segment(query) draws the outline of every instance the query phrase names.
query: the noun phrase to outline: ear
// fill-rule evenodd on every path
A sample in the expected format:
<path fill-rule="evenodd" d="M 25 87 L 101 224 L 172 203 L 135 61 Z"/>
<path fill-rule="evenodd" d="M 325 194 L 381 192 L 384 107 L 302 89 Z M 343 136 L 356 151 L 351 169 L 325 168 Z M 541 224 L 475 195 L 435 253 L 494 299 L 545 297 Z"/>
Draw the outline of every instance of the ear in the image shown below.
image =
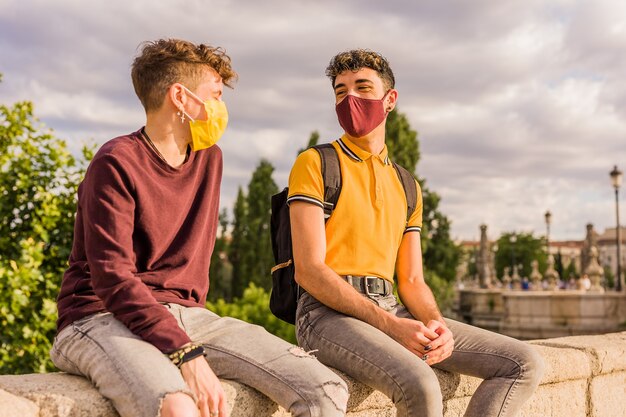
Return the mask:
<path fill-rule="evenodd" d="M 398 94 L 397 90 L 393 89 L 392 89 L 388 91 L 384 104 L 385 108 L 385 110 L 387 113 L 391 112 L 395 107 L 397 102 Z"/>
<path fill-rule="evenodd" d="M 172 103 L 175 108 L 179 110 L 184 107 L 187 100 L 188 99 L 184 88 L 182 84 L 178 83 L 174 83 L 168 88 L 167 96 Z"/>

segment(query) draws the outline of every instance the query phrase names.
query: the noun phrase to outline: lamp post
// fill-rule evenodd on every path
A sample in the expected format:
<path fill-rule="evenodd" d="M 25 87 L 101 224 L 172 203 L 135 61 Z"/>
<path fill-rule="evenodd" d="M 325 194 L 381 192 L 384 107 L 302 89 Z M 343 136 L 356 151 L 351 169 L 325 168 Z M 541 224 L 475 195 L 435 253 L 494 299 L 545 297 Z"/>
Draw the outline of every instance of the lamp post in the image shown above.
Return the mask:
<path fill-rule="evenodd" d="M 550 256 L 550 229 L 551 219 L 552 215 L 550 211 L 546 211 L 545 215 L 546 229 L 546 241 L 547 255 Z"/>
<path fill-rule="evenodd" d="M 517 240 L 517 236 L 514 234 L 510 236 L 511 248 L 512 254 L 512 258 L 511 273 L 512 275 L 515 267 L 516 260 L 515 257 L 515 244 Z"/>
<path fill-rule="evenodd" d="M 617 272 L 616 291 L 621 291 L 622 289 L 621 260 L 620 250 L 621 248 L 621 234 L 619 216 L 619 189 L 621 185 L 622 177 L 622 172 L 615 165 L 614 168 L 610 173 L 612 184 L 615 190 L 616 216 L 616 235 L 617 257 Z"/>

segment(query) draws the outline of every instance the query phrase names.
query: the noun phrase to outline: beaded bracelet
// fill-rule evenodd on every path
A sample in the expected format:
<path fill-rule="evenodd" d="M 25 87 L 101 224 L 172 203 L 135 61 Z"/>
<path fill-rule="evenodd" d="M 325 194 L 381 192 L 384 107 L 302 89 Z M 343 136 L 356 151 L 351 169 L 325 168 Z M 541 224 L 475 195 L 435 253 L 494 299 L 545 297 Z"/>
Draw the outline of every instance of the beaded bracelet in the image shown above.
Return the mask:
<path fill-rule="evenodd" d="M 168 355 L 169 359 L 173 362 L 173 364 L 180 368 L 182 364 L 198 357 L 204 354 L 204 347 L 200 345 L 192 344 L 173 352 Z"/>

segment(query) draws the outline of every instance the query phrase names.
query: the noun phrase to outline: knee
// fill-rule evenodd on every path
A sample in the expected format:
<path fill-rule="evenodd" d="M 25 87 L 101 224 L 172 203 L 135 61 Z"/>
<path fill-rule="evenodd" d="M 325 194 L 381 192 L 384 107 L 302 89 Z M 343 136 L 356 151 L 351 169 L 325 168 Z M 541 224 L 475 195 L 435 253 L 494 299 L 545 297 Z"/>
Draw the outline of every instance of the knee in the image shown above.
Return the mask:
<path fill-rule="evenodd" d="M 168 394 L 164 397 L 161 405 L 161 409 L 160 417 L 199 417 L 199 411 L 192 397 L 186 393 L 178 392 Z"/>
<path fill-rule="evenodd" d="M 318 415 L 323 417 L 330 416 L 344 416 L 347 411 L 347 405 L 349 394 L 347 385 L 341 378 L 337 377 L 322 384 L 322 388 L 323 394 L 319 396 L 314 407 L 313 408 L 318 409 L 320 413 L 311 413 L 311 415 Z"/>
<path fill-rule="evenodd" d="M 546 365 L 544 360 L 533 345 L 525 344 L 524 354 L 521 359 L 521 365 L 523 372 L 523 376 L 531 386 L 537 387 L 540 383 L 544 374 Z"/>
<path fill-rule="evenodd" d="M 413 386 L 413 391 L 419 396 L 419 400 L 424 404 L 427 410 L 432 410 L 441 409 L 443 401 L 440 383 L 439 380 L 433 372 L 432 376 L 426 380 L 423 380 Z"/>
<path fill-rule="evenodd" d="M 419 415 L 430 416 L 437 416 L 443 414 L 443 399 L 439 380 L 435 373 L 429 369 L 430 372 L 423 372 L 415 373 L 407 372 L 407 378 L 397 381 L 392 398 L 398 410 L 404 410 L 403 414 L 399 411 L 398 415 L 414 415 L 417 409 L 421 411 Z"/>

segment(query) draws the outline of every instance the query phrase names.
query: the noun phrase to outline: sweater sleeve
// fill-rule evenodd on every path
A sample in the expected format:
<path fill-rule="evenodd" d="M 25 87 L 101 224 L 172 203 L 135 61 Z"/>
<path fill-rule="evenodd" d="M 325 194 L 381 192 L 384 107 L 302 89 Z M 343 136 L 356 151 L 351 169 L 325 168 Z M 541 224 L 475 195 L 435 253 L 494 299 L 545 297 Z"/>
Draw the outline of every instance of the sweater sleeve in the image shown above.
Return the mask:
<path fill-rule="evenodd" d="M 190 342 L 190 338 L 179 326 L 176 320 L 162 304 L 158 303 L 147 286 L 137 275 L 135 254 L 133 248 L 133 236 L 135 213 L 135 204 L 132 180 L 127 174 L 122 163 L 109 153 L 97 156 L 91 163 L 86 175 L 79 194 L 79 204 L 83 206 L 84 220 L 84 244 L 94 292 L 103 302 L 106 308 L 132 332 L 165 353 L 173 351 Z"/>

